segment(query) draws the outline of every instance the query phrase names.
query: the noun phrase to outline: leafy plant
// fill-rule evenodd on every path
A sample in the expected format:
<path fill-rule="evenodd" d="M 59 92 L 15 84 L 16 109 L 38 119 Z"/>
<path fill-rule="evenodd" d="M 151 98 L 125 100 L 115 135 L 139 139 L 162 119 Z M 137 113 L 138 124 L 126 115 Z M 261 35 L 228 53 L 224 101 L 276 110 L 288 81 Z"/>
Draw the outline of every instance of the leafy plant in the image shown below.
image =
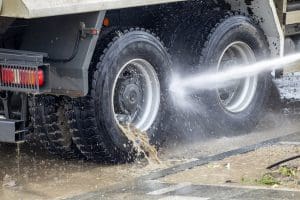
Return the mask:
<path fill-rule="evenodd" d="M 282 176 L 289 177 L 295 177 L 297 174 L 297 169 L 293 168 L 290 168 L 286 166 L 282 166 L 279 168 L 279 172 Z"/>
<path fill-rule="evenodd" d="M 279 185 L 280 183 L 279 181 L 274 178 L 271 174 L 267 173 L 268 174 L 264 174 L 261 179 L 257 180 L 256 179 L 256 183 L 264 185 L 272 186 L 275 185 Z"/>

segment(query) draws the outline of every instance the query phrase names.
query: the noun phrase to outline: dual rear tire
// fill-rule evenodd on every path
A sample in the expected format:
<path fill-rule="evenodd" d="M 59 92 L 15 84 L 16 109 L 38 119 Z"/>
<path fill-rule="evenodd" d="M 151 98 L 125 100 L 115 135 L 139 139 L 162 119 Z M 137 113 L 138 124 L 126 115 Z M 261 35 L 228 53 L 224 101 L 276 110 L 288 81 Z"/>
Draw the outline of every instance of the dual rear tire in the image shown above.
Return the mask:
<path fill-rule="evenodd" d="M 166 138 L 166 128 L 169 123 L 172 101 L 170 101 L 168 89 L 171 76 L 171 62 L 165 49 L 159 40 L 151 34 L 138 29 L 124 32 L 113 40 L 100 58 L 93 75 L 91 89 L 88 96 L 74 102 L 81 104 L 74 107 L 72 130 L 78 148 L 82 147 L 81 152 L 90 159 L 97 160 L 107 157 L 110 162 L 125 162 L 134 160 L 137 154 L 131 142 L 119 126 L 129 123 L 148 135 L 152 144 L 159 146 Z M 265 73 L 236 80 L 231 86 L 212 90 L 200 91 L 196 96 L 198 102 L 204 105 L 206 109 L 201 111 L 202 118 L 211 133 L 219 135 L 230 135 L 249 131 L 255 127 L 264 114 L 270 91 L 270 73 Z M 195 48 L 184 50 L 195 57 L 201 57 L 193 66 L 202 66 L 193 70 L 200 72 L 209 71 L 220 72 L 234 65 L 248 65 L 269 56 L 268 44 L 262 30 L 249 18 L 240 15 L 234 16 L 230 15 L 222 19 L 221 23 L 210 25 L 211 28 L 206 37 L 199 31 L 198 39 L 205 38 L 202 43 L 194 39 L 192 44 L 184 44 Z M 186 32 L 193 31 L 192 25 Z M 197 34 L 192 36 L 197 40 Z"/>
<path fill-rule="evenodd" d="M 29 102 L 29 109 L 31 117 L 31 126 L 33 130 L 34 134 L 34 138 L 46 149 L 48 153 L 62 158 L 69 159 L 81 158 L 82 156 L 80 152 L 77 148 L 73 141 L 73 137 L 70 130 L 68 113 L 68 109 L 69 103 L 66 99 L 48 95 L 42 95 L 38 96 L 34 96 L 30 97 Z"/>

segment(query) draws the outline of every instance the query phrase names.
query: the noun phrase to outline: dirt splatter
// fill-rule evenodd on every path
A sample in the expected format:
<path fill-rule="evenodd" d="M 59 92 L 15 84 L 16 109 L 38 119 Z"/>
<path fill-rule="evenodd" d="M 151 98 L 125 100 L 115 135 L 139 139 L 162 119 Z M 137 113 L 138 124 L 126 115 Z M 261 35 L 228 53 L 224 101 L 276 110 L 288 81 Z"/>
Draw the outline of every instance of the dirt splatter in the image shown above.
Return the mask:
<path fill-rule="evenodd" d="M 150 144 L 150 140 L 147 133 L 145 132 L 143 132 L 133 126 L 129 124 L 128 125 L 122 126 L 120 124 L 120 128 L 121 130 L 132 144 L 132 145 L 138 156 L 146 156 L 144 157 L 148 160 L 149 164 L 161 164 L 161 162 L 159 158 L 158 157 L 158 153 L 156 149 L 153 145 Z"/>

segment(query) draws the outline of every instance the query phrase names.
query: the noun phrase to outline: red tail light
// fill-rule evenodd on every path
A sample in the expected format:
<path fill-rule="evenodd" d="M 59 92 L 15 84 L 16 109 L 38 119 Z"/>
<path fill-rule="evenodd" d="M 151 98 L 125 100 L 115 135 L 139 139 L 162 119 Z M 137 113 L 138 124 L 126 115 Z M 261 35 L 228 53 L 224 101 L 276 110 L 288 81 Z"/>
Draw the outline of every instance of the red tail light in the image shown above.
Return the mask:
<path fill-rule="evenodd" d="M 13 70 L 5 68 L 2 68 L 1 73 L 2 82 L 5 84 L 7 84 L 12 83 L 14 79 L 14 75 Z"/>
<path fill-rule="evenodd" d="M 39 86 L 43 86 L 45 82 L 44 75 L 44 71 L 42 69 L 38 69 L 38 82 Z"/>
<path fill-rule="evenodd" d="M 1 85 L 7 86 L 20 87 L 35 87 L 39 86 L 39 87 L 43 86 L 45 82 L 44 75 L 44 71 L 41 69 L 32 68 L 24 67 L 4 66 L 0 66 L 0 76 L 1 74 L 0 81 Z"/>

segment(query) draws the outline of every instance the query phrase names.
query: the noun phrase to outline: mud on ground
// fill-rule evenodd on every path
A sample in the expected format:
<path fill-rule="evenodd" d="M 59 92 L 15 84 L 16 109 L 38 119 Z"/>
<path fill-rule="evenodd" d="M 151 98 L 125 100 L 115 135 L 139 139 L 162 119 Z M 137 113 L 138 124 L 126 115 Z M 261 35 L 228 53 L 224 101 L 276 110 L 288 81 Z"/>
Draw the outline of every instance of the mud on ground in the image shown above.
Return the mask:
<path fill-rule="evenodd" d="M 300 159 L 291 161 L 271 170 L 266 169 L 268 166 L 286 158 L 300 154 L 300 145 L 292 145 L 278 145 L 266 147 L 249 153 L 230 157 L 218 162 L 215 162 L 189 170 L 173 175 L 161 179 L 162 182 L 171 183 L 176 183 L 189 182 L 197 185 L 198 184 L 228 185 L 259 186 L 263 187 L 284 188 L 295 189 L 300 190 Z"/>

